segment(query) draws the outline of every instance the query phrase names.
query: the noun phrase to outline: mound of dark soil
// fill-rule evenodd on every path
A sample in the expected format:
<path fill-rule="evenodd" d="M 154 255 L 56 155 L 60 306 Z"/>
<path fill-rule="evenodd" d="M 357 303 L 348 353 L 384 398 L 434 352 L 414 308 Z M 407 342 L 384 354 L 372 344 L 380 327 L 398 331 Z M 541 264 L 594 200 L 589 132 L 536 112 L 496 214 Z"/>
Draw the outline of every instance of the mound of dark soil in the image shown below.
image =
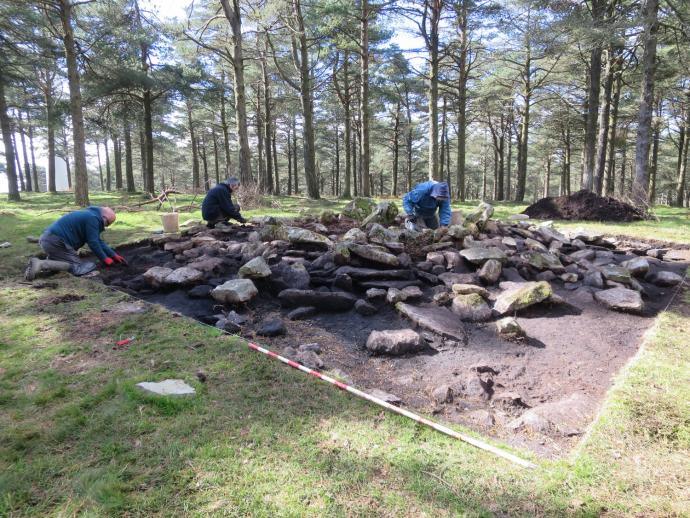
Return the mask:
<path fill-rule="evenodd" d="M 611 197 L 603 197 L 585 189 L 568 196 L 550 197 L 541 199 L 528 207 L 522 212 L 531 218 L 540 219 L 581 220 L 608 221 L 618 221 L 627 222 L 645 219 L 644 211 L 640 209 Z"/>

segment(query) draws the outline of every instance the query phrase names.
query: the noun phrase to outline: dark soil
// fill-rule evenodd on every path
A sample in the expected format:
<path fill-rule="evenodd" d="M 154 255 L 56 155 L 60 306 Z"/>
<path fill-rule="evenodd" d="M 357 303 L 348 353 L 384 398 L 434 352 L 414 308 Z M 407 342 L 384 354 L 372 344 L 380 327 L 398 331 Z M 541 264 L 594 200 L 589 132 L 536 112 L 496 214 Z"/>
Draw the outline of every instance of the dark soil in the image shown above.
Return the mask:
<path fill-rule="evenodd" d="M 535 219 L 580 220 L 628 222 L 646 219 L 643 211 L 633 206 L 611 197 L 603 197 L 585 189 L 568 196 L 552 197 L 543 198 L 526 208 L 523 213 Z"/>
<path fill-rule="evenodd" d="M 653 323 L 654 316 L 667 306 L 676 288 L 659 288 L 644 282 L 646 310 L 642 316 L 608 311 L 585 294 L 576 295 L 559 282 L 552 283 L 555 290 L 568 304 L 540 304 L 518 314 L 517 319 L 529 338 L 521 341 L 510 341 L 498 336 L 492 323 L 464 324 L 469 338 L 467 346 L 420 330 L 429 345 L 421 353 L 399 357 L 373 356 L 363 346 L 372 330 L 411 328 L 411 323 L 384 302 L 377 302 L 378 314 L 366 317 L 353 310 L 333 313 L 322 312 L 305 320 L 291 321 L 285 317 L 291 308 L 283 308 L 275 295 L 258 281 L 259 295 L 247 305 L 223 308 L 210 298 L 197 299 L 189 297 L 185 288 L 171 291 L 137 287 L 138 279 L 149 267 L 166 264 L 174 255 L 147 244 L 121 249 L 131 266 L 105 269 L 101 275 L 103 282 L 147 301 L 161 304 L 172 310 L 201 321 L 222 311 L 234 310 L 248 319 L 240 334 L 280 353 L 287 347 L 297 348 L 302 344 L 319 343 L 325 371 L 340 370 L 354 386 L 365 390 L 380 389 L 401 398 L 403 406 L 428 414 L 435 414 L 440 421 L 460 423 L 480 432 L 553 458 L 568 452 L 577 442 L 595 415 L 616 374 L 637 351 L 644 333 Z M 587 422 L 575 433 L 535 433 L 511 428 L 511 423 L 529 408 L 566 399 L 574 394 L 585 395 L 589 402 L 585 410 Z M 464 386 L 479 372 L 491 372 L 491 396 L 468 394 Z M 288 329 L 284 336 L 256 337 L 256 331 L 264 320 L 281 317 Z M 686 264 L 651 260 L 652 267 L 682 272 Z M 435 394 L 443 386 L 451 387 L 455 395 L 453 401 L 439 402 Z M 229 264 L 213 274 L 222 279 L 236 272 L 238 266 Z M 498 396 L 507 393 L 519 395 L 520 404 L 505 405 Z M 427 285 L 421 305 L 431 304 L 432 288 Z M 617 263 L 636 255 L 620 252 L 614 258 Z M 357 294 L 363 297 L 363 290 L 355 288 Z M 329 225 L 329 230 L 336 230 L 337 225 Z M 238 233 L 230 237 L 243 239 Z"/>

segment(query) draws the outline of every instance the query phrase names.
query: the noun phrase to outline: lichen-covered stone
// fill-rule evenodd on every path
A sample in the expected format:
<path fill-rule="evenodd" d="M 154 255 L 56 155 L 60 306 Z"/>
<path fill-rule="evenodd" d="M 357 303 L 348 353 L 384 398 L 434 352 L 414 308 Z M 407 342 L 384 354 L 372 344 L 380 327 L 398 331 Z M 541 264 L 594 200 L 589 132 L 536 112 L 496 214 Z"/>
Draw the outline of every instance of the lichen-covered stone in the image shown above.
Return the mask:
<path fill-rule="evenodd" d="M 496 329 L 499 335 L 508 338 L 516 338 L 525 336 L 525 332 L 514 317 L 506 317 L 496 321 Z"/>
<path fill-rule="evenodd" d="M 598 291 L 594 293 L 594 298 L 609 309 L 636 313 L 641 312 L 644 306 L 640 293 L 634 290 L 619 287 Z"/>
<path fill-rule="evenodd" d="M 492 312 L 490 307 L 486 303 L 484 299 L 479 294 L 473 293 L 472 294 L 462 295 L 457 295 L 453 300 L 451 310 L 460 317 L 460 320 L 478 322 L 488 320 L 491 316 Z"/>
<path fill-rule="evenodd" d="M 356 197 L 345 206 L 342 210 L 342 214 L 353 219 L 361 221 L 371 214 L 378 204 L 374 200 L 370 198 Z"/>
<path fill-rule="evenodd" d="M 378 203 L 374 209 L 362 222 L 362 227 L 370 223 L 378 223 L 384 225 L 391 225 L 395 220 L 399 212 L 397 205 L 391 201 L 383 201 Z"/>
<path fill-rule="evenodd" d="M 491 259 L 503 262 L 507 261 L 507 257 L 503 251 L 496 247 L 473 247 L 471 248 L 467 248 L 460 251 L 460 255 L 470 262 L 476 264 L 482 264 Z"/>
<path fill-rule="evenodd" d="M 533 251 L 522 253 L 522 258 L 531 266 L 540 270 L 552 270 L 556 272 L 563 271 L 564 267 L 557 256 L 554 254 L 549 252 Z"/>
<path fill-rule="evenodd" d="M 352 228 L 345 233 L 340 241 L 347 241 L 355 243 L 366 244 L 367 242 L 367 234 L 359 228 L 355 227 L 356 228 Z"/>
<path fill-rule="evenodd" d="M 241 278 L 252 278 L 256 279 L 269 277 L 272 273 L 270 268 L 263 257 L 259 256 L 247 262 L 239 270 L 237 275 Z"/>
<path fill-rule="evenodd" d="M 502 270 L 502 266 L 500 261 L 494 259 L 490 259 L 484 263 L 478 272 L 478 275 L 481 280 L 487 284 L 495 284 L 498 280 L 501 275 Z"/>
<path fill-rule="evenodd" d="M 325 236 L 309 230 L 297 227 L 287 227 L 287 240 L 292 243 L 301 244 L 316 245 L 328 248 L 333 246 L 333 242 Z"/>
<path fill-rule="evenodd" d="M 537 282 L 515 283 L 506 283 L 509 287 L 498 296 L 493 309 L 498 313 L 502 315 L 517 311 L 538 303 L 549 298 L 553 292 L 551 285 L 547 282 L 543 281 Z M 502 287 L 505 284 L 501 283 Z"/>
<path fill-rule="evenodd" d="M 227 281 L 214 289 L 211 294 L 214 299 L 225 304 L 232 304 L 248 302 L 258 294 L 258 291 L 253 282 L 249 279 L 234 279 Z"/>

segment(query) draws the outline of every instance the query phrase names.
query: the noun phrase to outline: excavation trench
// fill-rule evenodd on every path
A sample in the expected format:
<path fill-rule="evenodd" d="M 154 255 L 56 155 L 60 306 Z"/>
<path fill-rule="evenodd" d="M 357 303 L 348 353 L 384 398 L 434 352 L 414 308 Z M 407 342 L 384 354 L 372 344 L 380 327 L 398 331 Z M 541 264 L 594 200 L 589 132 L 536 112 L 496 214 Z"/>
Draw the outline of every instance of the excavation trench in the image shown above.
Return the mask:
<path fill-rule="evenodd" d="M 364 391 L 377 389 L 398 398 L 402 405 L 450 423 L 457 423 L 550 458 L 564 454 L 578 441 L 595 415 L 616 373 L 637 351 L 656 314 L 665 308 L 680 285 L 663 287 L 643 279 L 639 281 L 645 292 L 643 311 L 636 313 L 612 311 L 594 299 L 581 280 L 573 283 L 551 280 L 555 296 L 514 313 L 527 337 L 505 339 L 496 331 L 495 314 L 487 322 L 457 322 L 464 336 L 443 335 L 416 325 L 383 298 L 366 301 L 374 308 L 363 314 L 354 309 L 330 311 L 318 306 L 315 313 L 300 319 L 288 318 L 294 308 L 277 297 L 286 287 L 286 279 L 274 276 L 253 281 L 259 293 L 247 303 L 221 304 L 207 292 L 233 278 L 260 241 L 250 227 L 235 227 L 220 231 L 195 227 L 186 236 L 156 237 L 151 241 L 120 249 L 130 266 L 103 270 L 100 277 L 104 284 L 213 326 L 230 312 L 240 323 L 233 332 L 288 355 L 315 348 L 323 371 L 334 373 Z M 309 289 L 326 293 L 350 293 L 353 298 L 367 299 L 367 290 L 374 287 L 417 285 L 422 296 L 405 303 L 418 308 L 440 309 L 434 294 L 451 289 L 433 282 L 436 275 L 419 273 L 426 257 L 417 250 L 412 255 L 407 278 L 388 280 L 336 275 L 339 267 L 323 260 L 328 251 L 318 244 L 278 244 L 277 253 L 264 253 L 272 270 L 280 263 L 307 265 Z M 400 356 L 374 355 L 364 347 L 371 331 L 415 328 L 425 340 L 421 351 Z M 154 267 L 175 269 L 199 263 L 199 259 L 208 261 L 202 278 L 183 286 L 154 285 L 143 275 Z M 319 230 L 336 242 L 353 224 L 347 221 L 321 227 L 302 221 L 295 224 Z M 654 279 L 655 272 L 663 270 L 683 274 L 686 264 L 651 258 L 646 279 Z M 611 252 L 615 264 L 640 256 L 639 242 L 634 250 L 588 245 L 588 249 Z M 394 269 L 354 256 L 348 268 L 388 271 Z M 464 260 L 446 271 L 463 275 L 476 275 L 475 267 Z M 194 237 L 198 242 L 191 248 L 164 251 L 167 242 L 185 243 Z M 256 335 L 262 327 L 280 326 L 281 321 L 286 332 L 274 336 Z M 488 285 L 492 298 L 502 292 L 498 285 Z M 529 277 L 529 267 L 517 270 Z M 445 249 L 462 250 L 456 244 Z M 501 281 L 509 276 L 505 267 Z M 188 252 L 201 247 L 203 252 Z"/>

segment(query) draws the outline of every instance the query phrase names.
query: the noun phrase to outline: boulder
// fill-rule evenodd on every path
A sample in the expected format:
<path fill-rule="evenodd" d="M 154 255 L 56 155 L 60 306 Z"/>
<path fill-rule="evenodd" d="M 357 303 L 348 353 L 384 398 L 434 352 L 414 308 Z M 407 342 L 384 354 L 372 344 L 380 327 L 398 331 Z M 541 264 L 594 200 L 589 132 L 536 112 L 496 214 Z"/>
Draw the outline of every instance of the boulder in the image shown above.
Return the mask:
<path fill-rule="evenodd" d="M 324 368 L 324 361 L 320 358 L 316 352 L 309 350 L 301 350 L 296 353 L 294 357 L 296 361 L 309 368 L 319 370 Z"/>
<path fill-rule="evenodd" d="M 289 264 L 282 261 L 270 267 L 271 272 L 270 279 L 271 283 L 280 291 L 284 289 L 308 289 L 311 280 L 310 275 L 303 263 L 298 262 Z"/>
<path fill-rule="evenodd" d="M 525 332 L 514 317 L 506 317 L 496 321 L 496 329 L 498 334 L 506 338 L 519 338 L 525 336 Z"/>
<path fill-rule="evenodd" d="M 194 243 L 190 240 L 188 241 L 172 242 L 166 242 L 164 246 L 164 251 L 169 251 L 175 254 L 179 254 L 186 250 L 190 249 L 194 247 Z"/>
<path fill-rule="evenodd" d="M 491 309 L 480 294 L 472 293 L 473 294 L 457 295 L 453 300 L 451 310 L 464 321 L 481 322 L 489 319 L 492 313 Z"/>
<path fill-rule="evenodd" d="M 620 266 L 626 269 L 634 276 L 642 276 L 646 275 L 650 268 L 649 262 L 646 258 L 642 257 L 635 257 L 635 258 L 622 262 Z"/>
<path fill-rule="evenodd" d="M 137 387 L 147 393 L 159 396 L 180 396 L 195 395 L 195 389 L 187 384 L 183 380 L 177 379 L 167 379 L 160 382 L 141 382 L 136 384 Z"/>
<path fill-rule="evenodd" d="M 500 261 L 494 259 L 490 259 L 484 263 L 478 272 L 478 276 L 484 283 L 489 284 L 495 284 L 501 276 L 502 269 L 502 265 Z"/>
<path fill-rule="evenodd" d="M 546 434 L 556 432 L 564 436 L 578 435 L 584 432 L 595 411 L 595 404 L 589 396 L 579 393 L 575 393 L 560 400 L 542 404 L 526 411 L 518 418 L 509 423 L 508 427 L 515 430 L 525 428 L 535 432 Z"/>
<path fill-rule="evenodd" d="M 363 268 L 348 266 L 343 266 L 334 271 L 334 275 L 344 274 L 348 275 L 353 279 L 357 281 L 362 281 L 378 279 L 387 280 L 412 279 L 412 272 L 406 269 L 384 270 L 380 270 L 372 268 Z"/>
<path fill-rule="evenodd" d="M 329 225 L 335 223 L 337 220 L 337 216 L 332 210 L 326 209 L 321 212 L 319 216 L 319 221 L 324 225 Z"/>
<path fill-rule="evenodd" d="M 249 261 L 239 268 L 238 277 L 243 278 L 258 279 L 270 277 L 272 273 L 270 268 L 263 257 L 259 256 Z"/>
<path fill-rule="evenodd" d="M 327 292 L 311 290 L 307 290 L 288 289 L 280 292 L 278 297 L 282 305 L 286 307 L 309 306 L 313 306 L 317 308 L 321 311 L 347 311 L 353 307 L 357 299 L 354 295 L 346 292 Z"/>
<path fill-rule="evenodd" d="M 278 240 L 287 241 L 287 229 L 284 225 L 280 224 L 266 224 L 258 230 L 259 237 L 263 241 L 274 241 Z"/>
<path fill-rule="evenodd" d="M 371 213 L 362 221 L 362 226 L 372 223 L 378 223 L 384 225 L 390 225 L 394 223 L 399 211 L 397 205 L 391 201 L 383 201 L 378 203 Z"/>
<path fill-rule="evenodd" d="M 556 255 L 550 252 L 530 251 L 522 254 L 521 257 L 531 266 L 539 270 L 553 270 L 554 272 L 563 271 L 564 267 Z"/>
<path fill-rule="evenodd" d="M 147 283 L 154 287 L 161 287 L 165 283 L 165 279 L 169 274 L 173 272 L 173 268 L 169 268 L 156 266 L 149 269 L 143 274 L 143 277 Z"/>
<path fill-rule="evenodd" d="M 477 279 L 474 274 L 461 274 L 450 272 L 444 272 L 439 275 L 438 278 L 443 284 L 450 288 L 455 284 L 471 284 L 475 283 Z"/>
<path fill-rule="evenodd" d="M 655 285 L 665 287 L 675 286 L 683 281 L 683 277 L 673 272 L 669 271 L 659 271 L 654 274 L 650 276 L 650 279 Z"/>
<path fill-rule="evenodd" d="M 550 243 L 553 241 L 570 244 L 570 240 L 564 235 L 553 228 L 553 227 L 545 225 L 539 225 L 537 228 L 537 232 L 542 238 L 545 242 Z"/>
<path fill-rule="evenodd" d="M 248 279 L 234 279 L 228 281 L 217 287 L 211 292 L 212 297 L 219 302 L 226 304 L 235 304 L 248 302 L 259 293 L 253 282 Z"/>
<path fill-rule="evenodd" d="M 350 251 L 354 254 L 370 261 L 392 267 L 399 266 L 398 258 L 394 255 L 389 253 L 384 249 L 373 245 L 364 245 L 353 243 L 349 245 Z"/>
<path fill-rule="evenodd" d="M 208 285 L 198 285 L 193 288 L 186 293 L 191 298 L 205 298 L 209 296 L 213 288 L 212 286 Z"/>
<path fill-rule="evenodd" d="M 415 300 L 421 298 L 423 295 L 423 293 L 419 287 L 413 285 L 402 288 L 402 292 L 405 296 L 405 300 Z"/>
<path fill-rule="evenodd" d="M 506 284 L 510 286 L 498 296 L 494 306 L 494 310 L 501 315 L 503 315 L 517 311 L 538 303 L 549 298 L 553 292 L 550 283 L 543 281 L 537 282 L 513 283 L 501 283 Z"/>
<path fill-rule="evenodd" d="M 184 286 L 196 283 L 202 280 L 204 276 L 203 272 L 187 266 L 173 270 L 170 274 L 165 277 L 164 282 L 166 285 L 179 286 Z"/>
<path fill-rule="evenodd" d="M 342 210 L 343 215 L 356 220 L 362 221 L 374 211 L 378 204 L 371 198 L 356 197 L 348 203 Z"/>
<path fill-rule="evenodd" d="M 394 356 L 421 351 L 425 346 L 424 342 L 420 334 L 410 329 L 394 330 L 372 331 L 369 336 L 366 343 L 366 348 L 373 353 L 380 354 L 394 355 Z"/>
<path fill-rule="evenodd" d="M 400 302 L 395 305 L 397 311 L 409 319 L 417 325 L 441 336 L 447 338 L 463 343 L 467 343 L 467 336 L 464 327 L 462 323 L 455 314 L 445 307 L 431 306 L 415 306 L 404 302 Z"/>
<path fill-rule="evenodd" d="M 354 243 L 367 244 L 367 234 L 360 229 L 355 227 L 350 229 L 343 235 L 341 240 L 350 242 Z"/>
<path fill-rule="evenodd" d="M 333 242 L 328 238 L 322 235 L 312 231 L 298 227 L 287 227 L 287 240 L 292 243 L 297 244 L 302 244 L 316 246 L 322 248 L 329 248 L 333 246 Z"/>
<path fill-rule="evenodd" d="M 219 257 L 211 257 L 207 255 L 198 258 L 194 261 L 189 263 L 187 266 L 205 273 L 208 273 L 219 268 L 225 264 L 223 259 Z"/>
<path fill-rule="evenodd" d="M 493 206 L 485 202 L 481 202 L 476 209 L 465 216 L 465 224 L 470 223 L 476 224 L 479 229 L 483 229 L 484 225 L 490 218 L 493 214 L 494 210 Z"/>
<path fill-rule="evenodd" d="M 644 306 L 640 293 L 634 290 L 625 288 L 613 288 L 594 292 L 594 298 L 609 309 L 628 312 L 638 313 L 642 311 Z"/>
<path fill-rule="evenodd" d="M 592 288 L 602 289 L 604 286 L 604 279 L 602 274 L 598 271 L 590 271 L 585 274 L 584 279 L 584 285 L 594 287 Z"/>
<path fill-rule="evenodd" d="M 627 269 L 623 267 L 619 266 L 611 265 L 606 265 L 599 268 L 605 280 L 625 284 L 630 284 L 631 280 L 631 272 Z"/>
<path fill-rule="evenodd" d="M 388 290 L 376 288 L 371 288 L 366 290 L 366 296 L 367 300 L 378 300 L 383 299 L 386 297 L 387 291 Z"/>
<path fill-rule="evenodd" d="M 527 238 L 525 241 L 525 246 L 530 250 L 534 250 L 541 251 L 545 252 L 548 251 L 547 247 L 542 244 L 541 242 L 531 238 Z"/>
<path fill-rule="evenodd" d="M 507 257 L 503 251 L 496 247 L 473 247 L 471 248 L 467 248 L 460 251 L 460 255 L 468 261 L 474 264 L 483 265 L 487 260 L 493 259 L 501 262 L 502 263 L 506 261 Z"/>

